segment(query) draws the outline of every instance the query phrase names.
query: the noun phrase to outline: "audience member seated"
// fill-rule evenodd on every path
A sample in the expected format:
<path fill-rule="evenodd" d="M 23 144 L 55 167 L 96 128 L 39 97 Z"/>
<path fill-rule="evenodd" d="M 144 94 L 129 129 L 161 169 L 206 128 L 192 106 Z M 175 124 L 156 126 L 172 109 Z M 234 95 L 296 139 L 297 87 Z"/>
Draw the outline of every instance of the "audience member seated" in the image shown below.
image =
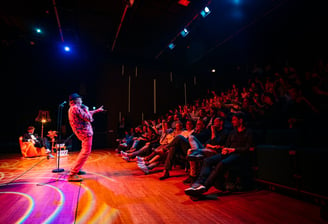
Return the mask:
<path fill-rule="evenodd" d="M 205 158 L 201 171 L 199 176 L 195 182 L 190 188 L 185 189 L 185 193 L 188 195 L 198 197 L 207 191 L 211 187 L 219 180 L 222 186 L 220 188 L 224 190 L 225 186 L 223 186 L 224 182 L 224 173 L 226 169 L 232 166 L 236 166 L 240 168 L 242 178 L 241 178 L 245 188 L 249 187 L 251 186 L 247 186 L 248 177 L 250 171 L 249 162 L 249 151 L 253 144 L 253 136 L 251 131 L 245 125 L 245 120 L 242 114 L 235 114 L 232 118 L 232 122 L 234 129 L 229 135 L 225 146 L 222 150 L 222 152 L 211 157 Z M 211 168 L 214 166 L 214 169 Z"/>
<path fill-rule="evenodd" d="M 35 128 L 34 126 L 29 126 L 26 133 L 21 137 L 19 139 L 20 146 L 23 157 L 27 157 L 46 156 L 52 157 L 50 149 L 50 145 L 46 138 L 41 138 L 34 134 Z"/>
<path fill-rule="evenodd" d="M 167 153 L 167 146 L 177 135 L 182 133 L 183 129 L 183 125 L 180 121 L 176 123 L 176 127 L 173 133 L 171 128 L 168 128 L 168 124 L 167 121 L 163 120 L 162 123 L 162 128 L 160 140 L 160 146 L 159 146 L 155 149 L 153 151 L 150 155 L 143 157 L 139 157 L 137 156 L 138 167 L 146 174 L 148 174 L 150 170 L 151 170 L 156 167 L 164 161 L 166 157 Z"/>
<path fill-rule="evenodd" d="M 168 154 L 165 161 L 163 176 L 160 177 L 160 180 L 163 180 L 169 178 L 169 170 L 171 170 L 174 160 L 177 158 L 177 154 L 181 155 L 186 161 L 187 152 L 190 147 L 190 142 L 189 144 L 188 138 L 181 135 L 179 135 L 167 146 L 168 150 Z M 194 130 L 191 134 L 202 144 L 206 144 L 204 143 L 210 138 L 210 134 L 209 130 L 205 128 L 205 124 L 203 119 L 199 119 L 196 124 L 196 128 Z"/>
<path fill-rule="evenodd" d="M 119 153 L 121 153 L 121 151 L 126 151 L 130 149 L 133 143 L 133 139 L 135 136 L 134 130 L 135 129 L 131 128 L 130 133 L 126 129 L 125 134 L 125 136 L 121 139 L 117 139 L 118 143 L 119 142 L 118 146 L 115 151 Z"/>
<path fill-rule="evenodd" d="M 214 120 L 213 125 L 210 127 L 211 131 L 211 137 L 206 143 L 205 147 L 199 143 L 197 139 L 192 135 L 189 138 L 189 142 L 191 147 L 188 151 L 187 155 L 188 155 L 187 159 L 189 160 L 189 164 L 190 168 L 189 173 L 189 177 L 182 182 L 185 184 L 192 184 L 196 179 L 199 173 L 200 166 L 203 159 L 214 155 L 221 152 L 221 150 L 224 146 L 226 142 L 229 133 L 227 129 L 224 128 L 224 120 L 217 116 Z"/>
<path fill-rule="evenodd" d="M 153 150 L 153 148 L 157 148 L 159 145 L 159 136 L 152 127 L 148 125 L 147 128 L 147 135 L 143 137 L 143 140 L 145 143 L 143 147 L 139 149 L 129 153 L 130 152 L 121 152 L 122 156 L 122 158 L 126 160 L 127 161 L 129 161 L 137 156 L 145 156 L 150 154 Z"/>

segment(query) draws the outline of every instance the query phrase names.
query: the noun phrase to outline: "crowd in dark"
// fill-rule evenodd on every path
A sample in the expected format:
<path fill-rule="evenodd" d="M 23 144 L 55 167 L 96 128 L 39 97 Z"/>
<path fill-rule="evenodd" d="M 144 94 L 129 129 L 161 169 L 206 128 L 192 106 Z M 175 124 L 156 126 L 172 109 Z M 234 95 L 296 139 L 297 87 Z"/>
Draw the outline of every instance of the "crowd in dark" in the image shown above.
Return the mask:
<path fill-rule="evenodd" d="M 126 161 L 136 161 L 141 170 L 148 174 L 156 167 L 161 166 L 164 170 L 160 180 L 164 180 L 170 177 L 170 172 L 175 164 L 181 164 L 185 168 L 189 175 L 183 182 L 191 186 L 185 190 L 186 194 L 193 196 L 199 196 L 214 185 L 226 191 L 227 186 L 222 178 L 229 169 L 238 170 L 239 189 L 247 189 L 251 187 L 251 173 L 249 159 L 249 155 L 257 144 L 266 144 L 264 134 L 269 130 L 280 130 L 284 133 L 296 131 L 300 133 L 297 137 L 302 139 L 296 142 L 291 139 L 287 144 L 306 144 L 301 137 L 319 134 L 327 120 L 325 115 L 328 111 L 328 63 L 320 59 L 311 69 L 300 71 L 291 66 L 284 66 L 280 68 L 273 68 L 269 65 L 263 68 L 256 66 L 252 72 L 252 77 L 245 86 L 238 86 L 234 83 L 228 90 L 219 92 L 213 91 L 208 91 L 208 95 L 195 101 L 192 105 L 181 105 L 154 120 L 146 120 L 136 127 L 128 127 L 122 122 L 118 129 L 119 139 L 119 144 L 116 150 Z M 236 189 L 236 184 L 232 189 Z"/>

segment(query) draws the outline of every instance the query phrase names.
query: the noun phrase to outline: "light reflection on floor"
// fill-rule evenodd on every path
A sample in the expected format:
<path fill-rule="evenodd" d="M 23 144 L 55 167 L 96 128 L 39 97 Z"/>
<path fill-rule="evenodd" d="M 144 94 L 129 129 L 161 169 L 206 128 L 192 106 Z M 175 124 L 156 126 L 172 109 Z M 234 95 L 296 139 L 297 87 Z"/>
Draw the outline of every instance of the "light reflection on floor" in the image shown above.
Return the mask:
<path fill-rule="evenodd" d="M 96 193 L 100 183 L 102 188 L 106 188 L 110 187 L 109 183 L 115 182 L 116 180 L 101 173 L 93 172 L 87 172 L 85 179 L 82 183 L 67 182 L 67 175 L 69 171 L 69 166 L 76 157 L 77 153 L 72 154 L 60 160 L 60 168 L 64 168 L 64 172 L 57 173 L 51 172 L 58 167 L 58 161 L 55 159 L 48 160 L 44 157 L 30 158 L 23 158 L 19 155 L 16 157 L 5 159 L 0 159 L 0 202 L 0 211 L 7 211 L 0 218 L 0 223 L 100 223 L 112 223 L 120 212 L 117 209 L 113 208 Z M 102 160 L 110 154 L 102 151 L 100 152 L 93 152 L 86 163 L 91 164 Z M 14 199 L 14 202 L 9 208 L 6 202 Z"/>

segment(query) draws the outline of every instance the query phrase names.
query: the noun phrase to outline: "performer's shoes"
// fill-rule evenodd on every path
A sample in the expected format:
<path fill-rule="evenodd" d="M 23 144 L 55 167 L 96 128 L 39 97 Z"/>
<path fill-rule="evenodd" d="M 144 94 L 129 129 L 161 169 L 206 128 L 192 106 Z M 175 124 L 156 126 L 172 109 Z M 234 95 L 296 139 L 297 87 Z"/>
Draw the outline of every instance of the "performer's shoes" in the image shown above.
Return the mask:
<path fill-rule="evenodd" d="M 83 179 L 77 175 L 69 175 L 68 177 L 68 181 L 71 182 L 81 182 Z"/>
<path fill-rule="evenodd" d="M 85 171 L 81 170 L 76 174 L 81 175 L 85 175 L 87 173 Z"/>

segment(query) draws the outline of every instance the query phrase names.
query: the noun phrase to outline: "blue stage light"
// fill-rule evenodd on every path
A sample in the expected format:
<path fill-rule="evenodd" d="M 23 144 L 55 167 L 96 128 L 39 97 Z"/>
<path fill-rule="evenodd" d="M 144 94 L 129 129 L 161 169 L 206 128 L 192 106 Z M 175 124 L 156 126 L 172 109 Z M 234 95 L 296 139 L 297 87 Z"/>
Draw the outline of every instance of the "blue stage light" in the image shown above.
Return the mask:
<path fill-rule="evenodd" d="M 188 35 L 189 33 L 189 32 L 185 27 L 181 32 L 182 37 L 184 37 Z"/>
<path fill-rule="evenodd" d="M 168 46 L 170 50 L 171 48 L 171 50 L 175 48 L 175 44 L 174 43 L 170 43 Z"/>
<path fill-rule="evenodd" d="M 234 4 L 239 5 L 241 1 L 239 0 L 233 0 Z"/>
<path fill-rule="evenodd" d="M 69 51 L 71 50 L 69 46 L 64 46 L 64 50 L 67 52 L 71 52 Z"/>

